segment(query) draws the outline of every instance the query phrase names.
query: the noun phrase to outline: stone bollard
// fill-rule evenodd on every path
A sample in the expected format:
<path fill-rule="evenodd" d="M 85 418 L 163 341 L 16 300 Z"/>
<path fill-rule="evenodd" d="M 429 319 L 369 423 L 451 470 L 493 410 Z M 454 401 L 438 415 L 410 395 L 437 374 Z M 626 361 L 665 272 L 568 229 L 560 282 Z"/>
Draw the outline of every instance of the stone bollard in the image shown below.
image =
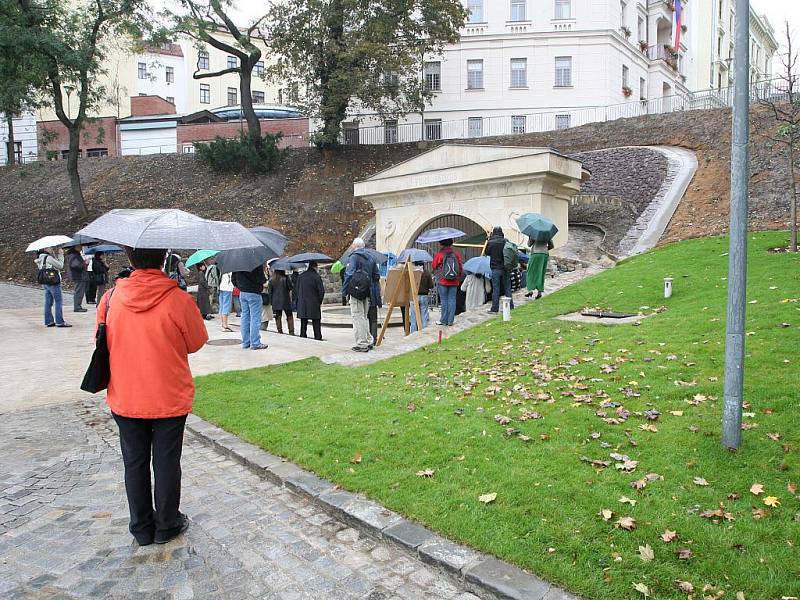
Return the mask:
<path fill-rule="evenodd" d="M 511 321 L 511 298 L 504 296 L 500 298 L 502 314 L 503 316 L 503 321 Z"/>

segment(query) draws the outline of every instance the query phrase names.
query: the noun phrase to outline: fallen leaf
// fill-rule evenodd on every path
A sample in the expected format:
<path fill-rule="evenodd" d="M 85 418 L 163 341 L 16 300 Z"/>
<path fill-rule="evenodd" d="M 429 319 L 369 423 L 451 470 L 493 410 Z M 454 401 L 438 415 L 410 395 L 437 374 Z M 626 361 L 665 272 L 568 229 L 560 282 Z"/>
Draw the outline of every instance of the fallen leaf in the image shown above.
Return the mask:
<path fill-rule="evenodd" d="M 720 503 L 720 507 L 716 509 L 712 509 L 701 512 L 699 516 L 704 518 L 717 519 L 722 519 L 730 521 L 734 520 L 733 514 L 724 510 L 724 505 Z"/>
<path fill-rule="evenodd" d="M 632 505 L 630 506 L 635 506 L 637 502 L 636 500 L 631 499 L 626 496 L 622 496 L 621 498 L 620 496 L 619 502 L 624 504 L 626 503 Z"/>
<path fill-rule="evenodd" d="M 763 499 L 763 503 L 768 506 L 775 508 L 780 506 L 781 505 L 780 501 L 777 497 L 773 496 L 768 496 Z"/>
<path fill-rule="evenodd" d="M 753 508 L 752 510 L 752 514 L 753 518 L 757 520 L 769 517 L 769 513 L 765 510 L 761 508 Z"/>
<path fill-rule="evenodd" d="M 674 411 L 670 411 L 670 414 L 674 416 L 679 417 L 683 416 L 684 412 L 683 411 L 675 410 Z"/>
<path fill-rule="evenodd" d="M 764 489 L 764 485 L 759 483 L 755 483 L 751 486 L 750 491 L 751 493 L 757 496 L 763 493 Z"/>
<path fill-rule="evenodd" d="M 787 483 L 787 489 L 790 493 L 795 494 L 797 491 L 797 483 L 791 481 Z"/>
<path fill-rule="evenodd" d="M 508 424 L 511 420 L 508 416 L 502 415 L 495 415 L 494 420 L 498 423 L 502 425 Z"/>
<path fill-rule="evenodd" d="M 676 531 L 672 531 L 667 529 L 660 537 L 666 543 L 670 543 L 678 538 L 678 535 Z"/>
<path fill-rule="evenodd" d="M 352 464 L 360 464 L 362 461 L 362 455 L 360 452 L 356 452 L 349 462 Z"/>
<path fill-rule="evenodd" d="M 406 407 L 409 412 L 413 412 L 415 411 L 417 407 L 416 406 L 413 402 L 409 402 Z"/>
<path fill-rule="evenodd" d="M 634 583 L 633 586 L 634 589 L 642 594 L 645 598 L 650 597 L 650 591 L 648 587 L 644 584 L 642 583 Z"/>
<path fill-rule="evenodd" d="M 674 583 L 676 588 L 682 592 L 688 594 L 692 594 L 694 591 L 694 586 L 690 582 L 686 581 L 679 580 L 675 580 Z"/>
<path fill-rule="evenodd" d="M 653 561 L 654 557 L 654 551 L 648 543 L 647 545 L 638 547 L 640 559 L 645 562 Z"/>
<path fill-rule="evenodd" d="M 658 432 L 658 428 L 654 425 L 650 424 L 642 424 L 638 426 L 640 430 L 656 433 L 654 432 Z"/>
<path fill-rule="evenodd" d="M 417 476 L 426 478 L 433 477 L 435 470 L 431 469 L 422 469 L 424 470 L 417 471 L 416 474 Z"/>
<path fill-rule="evenodd" d="M 736 594 L 736 600 L 746 600 L 745 595 L 742 591 L 738 591 Z"/>
<path fill-rule="evenodd" d="M 700 477 L 694 477 L 692 482 L 696 485 L 701 486 L 707 486 L 709 485 L 707 481 L 704 478 Z"/>
<path fill-rule="evenodd" d="M 497 495 L 497 493 L 492 492 L 494 493 L 487 493 L 480 496 L 479 496 L 478 500 L 483 503 L 487 504 L 492 502 L 496 499 Z"/>
<path fill-rule="evenodd" d="M 679 547 L 675 550 L 678 560 L 688 560 L 693 557 L 693 552 L 690 548 L 682 547 Z"/>
<path fill-rule="evenodd" d="M 615 522 L 615 528 L 621 528 L 630 531 L 636 529 L 636 520 L 632 517 L 622 517 Z"/>
<path fill-rule="evenodd" d="M 737 492 L 732 492 L 727 495 L 727 499 L 732 500 L 736 500 L 740 499 L 741 495 Z"/>
<path fill-rule="evenodd" d="M 613 514 L 613 512 L 609 509 L 601 509 L 601 510 L 598 514 L 602 517 L 604 521 L 608 521 L 612 518 Z"/>
<path fill-rule="evenodd" d="M 766 436 L 770 439 L 774 441 L 779 441 L 781 438 L 781 434 L 776 432 L 770 432 L 772 433 L 767 433 Z"/>

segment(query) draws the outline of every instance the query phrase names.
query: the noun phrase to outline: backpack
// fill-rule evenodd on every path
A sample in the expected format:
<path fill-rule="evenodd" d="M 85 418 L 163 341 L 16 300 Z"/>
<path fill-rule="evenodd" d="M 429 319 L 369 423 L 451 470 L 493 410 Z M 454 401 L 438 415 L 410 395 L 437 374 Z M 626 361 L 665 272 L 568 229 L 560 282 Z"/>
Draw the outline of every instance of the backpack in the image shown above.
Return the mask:
<path fill-rule="evenodd" d="M 370 297 L 372 283 L 371 278 L 367 272 L 361 266 L 360 265 L 350 278 L 348 286 L 348 292 L 350 296 L 358 300 L 363 300 Z"/>
<path fill-rule="evenodd" d="M 452 251 L 444 254 L 442 266 L 442 278 L 448 281 L 457 281 L 460 276 L 460 267 L 456 255 Z"/>
<path fill-rule="evenodd" d="M 519 252 L 517 244 L 514 243 L 509 240 L 506 240 L 503 250 L 503 257 L 504 269 L 510 272 L 518 268 L 519 264 Z"/>
<path fill-rule="evenodd" d="M 206 274 L 206 281 L 208 286 L 212 288 L 219 288 L 220 284 L 220 277 L 219 268 L 213 264 L 208 267 Z"/>

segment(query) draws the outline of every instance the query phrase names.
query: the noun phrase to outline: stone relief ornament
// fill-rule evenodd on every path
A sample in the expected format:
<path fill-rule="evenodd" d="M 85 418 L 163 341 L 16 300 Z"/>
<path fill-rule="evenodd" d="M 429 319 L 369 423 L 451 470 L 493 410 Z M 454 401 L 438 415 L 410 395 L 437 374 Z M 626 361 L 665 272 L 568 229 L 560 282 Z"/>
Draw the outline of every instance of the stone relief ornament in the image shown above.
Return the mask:
<path fill-rule="evenodd" d="M 384 225 L 384 234 L 387 239 L 392 237 L 396 231 L 396 225 L 394 221 L 388 220 Z"/>

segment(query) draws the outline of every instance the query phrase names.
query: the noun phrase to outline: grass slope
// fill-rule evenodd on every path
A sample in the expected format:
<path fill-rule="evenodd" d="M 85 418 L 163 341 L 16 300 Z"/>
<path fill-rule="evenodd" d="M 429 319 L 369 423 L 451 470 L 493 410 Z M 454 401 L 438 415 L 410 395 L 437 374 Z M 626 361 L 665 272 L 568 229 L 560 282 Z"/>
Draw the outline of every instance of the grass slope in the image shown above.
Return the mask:
<path fill-rule="evenodd" d="M 707 238 L 668 246 L 622 263 L 615 268 L 515 311 L 511 322 L 494 321 L 417 352 L 358 369 L 322 365 L 318 360 L 199 378 L 195 413 L 352 490 L 360 491 L 454 539 L 509 560 L 590 599 L 642 598 L 639 583 L 655 598 L 686 598 L 675 586 L 676 579 L 694 584 L 695 598 L 744 595 L 748 600 L 800 596 L 800 504 L 794 484 L 800 483 L 800 395 L 798 388 L 800 333 L 800 257 L 767 251 L 786 242 L 786 234 L 751 235 L 749 261 L 745 427 L 743 448 L 735 454 L 720 447 L 727 260 L 727 238 Z M 585 325 L 550 319 L 556 315 L 595 305 L 617 310 L 650 312 L 664 304 L 667 309 L 633 326 Z M 675 296 L 663 300 L 662 277 L 675 276 Z M 700 516 L 723 505 L 731 519 Z M 636 519 L 633 531 L 614 524 L 623 516 Z M 667 544 L 660 536 L 667 530 L 677 532 L 677 540 Z M 652 548 L 653 560 L 642 559 L 639 546 Z M 652 478 L 642 490 L 631 486 L 650 473 Z M 484 505 L 477 497 L 496 492 L 496 500 Z M 676 548 L 688 548 L 693 556 L 682 561 Z M 415 475 L 423 468 L 436 471 L 431 478 Z M 661 412 L 656 421 L 645 418 L 648 409 Z M 761 483 L 765 491 L 756 497 L 749 488 Z M 607 522 L 599 513 L 605 508 L 614 513 Z M 779 506 L 764 505 L 769 496 L 777 498 Z"/>

